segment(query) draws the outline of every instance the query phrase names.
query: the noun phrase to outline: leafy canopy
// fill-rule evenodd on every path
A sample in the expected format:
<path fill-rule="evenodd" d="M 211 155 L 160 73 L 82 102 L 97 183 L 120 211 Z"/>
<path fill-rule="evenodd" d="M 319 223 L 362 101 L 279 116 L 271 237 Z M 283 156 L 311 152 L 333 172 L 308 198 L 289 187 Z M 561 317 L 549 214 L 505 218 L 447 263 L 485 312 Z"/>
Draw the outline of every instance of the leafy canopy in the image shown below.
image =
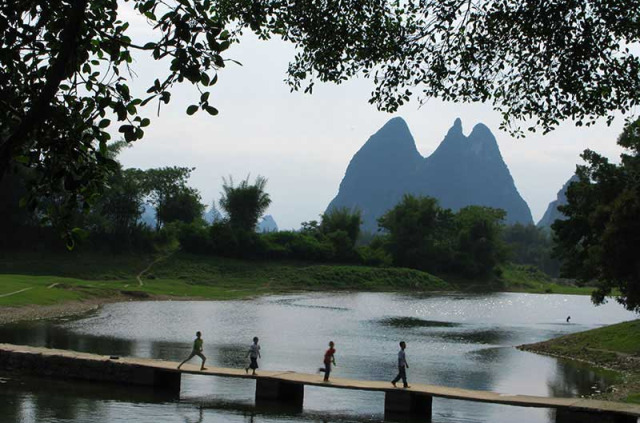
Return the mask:
<path fill-rule="evenodd" d="M 401 202 L 378 219 L 379 226 L 387 232 L 383 240 L 383 247 L 389 252 L 394 265 L 425 270 L 430 272 L 451 273 L 463 276 L 467 278 L 488 280 L 493 277 L 498 265 L 504 262 L 506 257 L 506 248 L 501 238 L 503 221 L 506 214 L 504 210 L 480 206 L 467 206 L 455 213 L 448 209 L 444 209 L 439 206 L 437 199 L 430 197 L 416 197 L 405 193 Z"/>
<path fill-rule="evenodd" d="M 260 218 L 271 203 L 270 195 L 265 191 L 267 179 L 258 175 L 253 185 L 249 183 L 249 176 L 237 186 L 234 185 L 233 178 L 223 179 L 223 192 L 219 203 L 222 209 L 227 213 L 230 225 L 233 230 L 249 233 L 254 232 Z"/>
<path fill-rule="evenodd" d="M 552 226 L 556 236 L 555 252 L 563 261 L 563 272 L 567 275 L 586 281 L 595 281 L 599 288 L 591 297 L 596 304 L 602 304 L 615 288 L 619 290 L 621 295 L 615 299 L 629 309 L 640 313 L 640 207 L 640 119 L 626 126 L 618 141 L 628 152 L 621 155 L 621 163 L 616 165 L 591 150 L 587 150 L 581 155 L 587 164 L 577 167 L 578 181 L 571 183 L 567 191 L 568 205 L 558 207 L 567 217 L 565 221 L 557 220 Z"/>
<path fill-rule="evenodd" d="M 593 0 L 556 2 L 493 0 L 464 1 L 456 0 L 351 0 L 336 2 L 265 0 L 91 0 L 34 0 L 0 2 L 0 173 L 4 174 L 11 161 L 36 170 L 30 189 L 35 193 L 64 193 L 62 206 L 90 208 L 99 196 L 108 174 L 118 167 L 106 152 L 111 133 L 117 129 L 128 143 L 142 138 L 150 121 L 142 108 L 153 101 L 158 107 L 169 102 L 174 84 L 188 82 L 198 89 L 187 115 L 202 110 L 212 115 L 219 113 L 210 100 L 208 89 L 217 83 L 219 70 L 225 66 L 224 54 L 246 29 L 266 38 L 277 36 L 296 45 L 298 52 L 287 69 L 290 87 L 311 92 L 316 80 L 340 83 L 359 74 L 372 79 L 375 85 L 370 101 L 382 110 L 395 111 L 418 92 L 421 99 L 438 98 L 448 101 L 489 101 L 503 116 L 503 126 L 518 131 L 513 122 L 528 121 L 548 132 L 564 119 L 574 119 L 578 125 L 588 125 L 601 116 L 611 120 L 616 112 L 626 112 L 636 106 L 640 97 L 640 59 L 627 48 L 640 42 L 640 0 Z M 129 85 L 135 72 L 134 51 L 156 60 L 157 77 L 142 96 Z M 122 11 L 128 7 L 143 16 L 153 31 L 152 39 L 131 31 Z"/>
<path fill-rule="evenodd" d="M 378 219 L 379 227 L 388 232 L 388 242 L 386 246 L 393 259 L 393 265 L 433 271 L 442 271 L 448 269 L 453 256 L 455 225 L 454 215 L 450 209 L 444 209 L 439 206 L 437 199 L 430 197 L 416 197 L 406 193 L 398 204 Z"/>
<path fill-rule="evenodd" d="M 345 207 L 340 208 L 334 208 L 321 215 L 321 222 L 319 227 L 322 233 L 329 234 L 338 231 L 343 231 L 349 240 L 350 248 L 353 249 L 360 233 L 360 227 L 362 222 L 360 209 L 351 210 Z"/>

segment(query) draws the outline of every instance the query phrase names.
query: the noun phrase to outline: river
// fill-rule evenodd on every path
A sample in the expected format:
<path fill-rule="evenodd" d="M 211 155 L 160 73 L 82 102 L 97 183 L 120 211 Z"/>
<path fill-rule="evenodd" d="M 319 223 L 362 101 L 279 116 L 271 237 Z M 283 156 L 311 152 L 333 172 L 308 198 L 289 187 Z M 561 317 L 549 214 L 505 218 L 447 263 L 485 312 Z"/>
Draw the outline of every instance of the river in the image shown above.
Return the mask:
<path fill-rule="evenodd" d="M 133 302 L 110 304 L 83 318 L 25 323 L 0 326 L 0 342 L 76 350 L 102 354 L 156 358 L 179 361 L 189 355 L 195 332 L 202 330 L 208 365 L 244 368 L 246 352 L 254 335 L 260 337 L 262 369 L 314 373 L 320 365 L 330 339 L 337 345 L 335 377 L 390 381 L 395 376 L 398 341 L 407 341 L 408 381 L 515 394 L 576 397 L 602 390 L 617 382 L 615 374 L 585 365 L 520 351 L 513 346 L 637 318 L 614 302 L 595 308 L 586 296 L 519 294 L 515 293 L 410 295 L 381 293 L 316 293 L 265 297 L 239 301 L 157 302 Z M 174 422 L 193 423 L 216 422 L 382 422 L 384 394 L 306 387 L 303 412 L 254 405 L 255 381 L 184 375 L 180 400 L 168 398 L 147 389 L 22 377 L 0 373 L 0 421 L 5 422 L 91 422 Z M 554 411 L 459 401 L 434 398 L 433 423 L 489 422 L 498 423 L 553 423 Z M 194 358 L 190 364 L 199 365 L 199 358 Z"/>

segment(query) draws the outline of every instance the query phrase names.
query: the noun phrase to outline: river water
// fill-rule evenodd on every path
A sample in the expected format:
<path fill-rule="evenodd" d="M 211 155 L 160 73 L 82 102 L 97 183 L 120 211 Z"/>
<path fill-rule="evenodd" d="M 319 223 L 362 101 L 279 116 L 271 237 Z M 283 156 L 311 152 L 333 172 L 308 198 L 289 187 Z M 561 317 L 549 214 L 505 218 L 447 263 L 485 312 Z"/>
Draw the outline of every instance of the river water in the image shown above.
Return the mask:
<path fill-rule="evenodd" d="M 573 397 L 587 395 L 616 383 L 615 374 L 577 363 L 519 351 L 513 346 L 637 318 L 614 302 L 595 308 L 586 296 L 519 294 L 514 293 L 411 295 L 379 293 L 323 293 L 264 297 L 240 301 L 162 302 L 132 302 L 107 305 L 90 315 L 77 319 L 0 326 L 0 342 L 76 350 L 102 354 L 156 358 L 179 361 L 188 356 L 196 330 L 202 331 L 208 364 L 227 367 L 244 367 L 246 352 L 254 335 L 260 337 L 263 369 L 313 373 L 320 366 L 329 339 L 337 343 L 335 377 L 390 381 L 395 376 L 399 340 L 407 341 L 408 381 L 513 394 Z M 250 422 L 382 422 L 384 393 L 306 387 L 303 412 L 254 405 L 255 381 L 184 375 L 180 399 L 167 398 L 148 389 L 22 377 L 0 373 L 0 422 L 151 422 L 155 423 Z M 496 423 L 553 423 L 554 411 L 433 398 L 433 423 L 491 422 Z M 199 366 L 199 358 L 194 358 L 190 364 Z M 569 314 L 572 323 L 564 321 Z"/>

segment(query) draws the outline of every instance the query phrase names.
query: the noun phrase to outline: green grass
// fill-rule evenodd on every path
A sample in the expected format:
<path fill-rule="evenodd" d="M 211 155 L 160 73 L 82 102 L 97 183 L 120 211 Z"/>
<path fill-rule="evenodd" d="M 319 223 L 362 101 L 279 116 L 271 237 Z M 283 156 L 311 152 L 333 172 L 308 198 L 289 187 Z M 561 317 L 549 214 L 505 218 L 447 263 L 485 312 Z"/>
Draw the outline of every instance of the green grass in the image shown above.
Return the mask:
<path fill-rule="evenodd" d="M 57 255 L 24 254 L 0 257 L 0 296 L 27 288 L 28 290 L 0 298 L 0 306 L 18 306 L 30 304 L 51 304 L 94 297 L 112 297 L 118 295 L 128 295 L 134 298 L 142 298 L 149 295 L 166 296 L 180 298 L 233 299 L 273 293 L 304 291 L 346 290 L 355 291 L 429 291 L 452 290 L 452 286 L 431 274 L 410 269 L 339 265 L 322 265 L 292 262 L 249 261 L 197 256 L 178 253 L 156 264 L 143 278 L 144 285 L 140 287 L 135 277 L 154 259 L 150 256 L 117 256 L 70 253 Z"/>
<path fill-rule="evenodd" d="M 521 349 L 550 355 L 566 357 L 586 361 L 602 367 L 613 369 L 627 374 L 626 380 L 623 386 L 619 389 L 619 393 L 604 398 L 636 403 L 640 403 L 640 319 L 568 335 L 535 344 L 520 346 Z"/>
<path fill-rule="evenodd" d="M 594 289 L 593 287 L 580 287 L 572 285 L 556 283 L 552 278 L 536 268 L 532 266 L 520 265 L 510 263 L 502 267 L 502 272 L 501 280 L 505 291 L 514 292 L 543 293 L 568 294 L 575 295 L 591 295 Z"/>
<path fill-rule="evenodd" d="M 29 290 L 6 297 L 0 297 L 0 306 L 17 306 L 29 304 L 49 304 L 95 297 L 111 297 L 125 294 L 135 298 L 147 295 L 166 296 L 179 298 L 234 299 L 266 294 L 305 291 L 386 291 L 419 292 L 481 289 L 491 291 L 502 290 L 519 292 L 589 294 L 591 288 L 580 288 L 555 284 L 549 277 L 526 266 L 508 265 L 504 268 L 502 280 L 491 285 L 481 282 L 471 281 L 448 283 L 426 272 L 402 268 L 380 268 L 344 265 L 327 265 L 299 262 L 239 260 L 177 253 L 158 263 L 143 277 L 144 285 L 140 287 L 135 277 L 154 260 L 155 256 L 138 254 L 118 255 L 90 253 L 74 251 L 69 253 L 47 254 L 29 253 L 0 254 L 0 295 L 30 288 Z"/>
<path fill-rule="evenodd" d="M 0 275 L 0 306 L 18 306 L 32 304 L 40 304 L 45 305 L 68 301 L 78 300 L 101 294 L 101 289 L 93 283 L 77 279 L 49 276 L 7 275 Z M 16 292 L 8 297 L 3 295 Z"/>
<path fill-rule="evenodd" d="M 629 394 L 624 400 L 624 402 L 638 404 L 640 404 L 640 393 L 635 393 L 633 394 Z"/>
<path fill-rule="evenodd" d="M 640 319 L 573 334 L 568 335 L 549 341 L 555 350 L 574 353 L 578 351 L 584 351 L 589 349 L 602 350 L 609 352 L 627 354 L 640 356 Z"/>

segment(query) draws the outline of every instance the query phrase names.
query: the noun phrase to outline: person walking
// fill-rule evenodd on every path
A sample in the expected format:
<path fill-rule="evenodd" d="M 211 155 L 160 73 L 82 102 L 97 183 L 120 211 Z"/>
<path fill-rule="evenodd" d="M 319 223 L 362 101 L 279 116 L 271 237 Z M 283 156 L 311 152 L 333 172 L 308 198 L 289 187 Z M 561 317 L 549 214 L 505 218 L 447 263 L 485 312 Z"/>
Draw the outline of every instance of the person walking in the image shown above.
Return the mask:
<path fill-rule="evenodd" d="M 258 367 L 257 358 L 261 358 L 260 351 L 260 347 L 258 344 L 259 340 L 258 336 L 253 338 L 253 343 L 250 347 L 246 356 L 250 358 L 250 365 L 244 369 L 247 374 L 250 367 L 253 371 L 252 375 L 256 375 L 256 370 Z"/>
<path fill-rule="evenodd" d="M 399 344 L 401 349 L 398 353 L 398 374 L 391 382 L 394 387 L 396 387 L 396 383 L 402 378 L 404 388 L 408 388 L 410 387 L 407 382 L 406 370 L 409 366 L 406 360 L 406 353 L 405 355 L 406 344 L 403 340 Z"/>
<path fill-rule="evenodd" d="M 203 340 L 201 337 L 201 332 L 197 330 L 196 335 L 196 339 L 194 340 L 193 349 L 189 357 L 179 364 L 177 368 L 180 369 L 182 365 L 188 361 L 195 356 L 199 356 L 202 360 L 202 362 L 200 370 L 207 370 L 204 366 L 206 361 L 206 357 L 202 354 L 203 348 Z"/>
<path fill-rule="evenodd" d="M 332 364 L 336 367 L 336 363 L 334 355 L 336 351 L 334 347 L 335 345 L 333 341 L 329 341 L 329 347 L 325 353 L 324 358 L 324 368 L 319 368 L 319 372 L 325 372 L 324 379 L 325 383 L 329 381 L 329 376 L 331 372 L 332 368 Z"/>

